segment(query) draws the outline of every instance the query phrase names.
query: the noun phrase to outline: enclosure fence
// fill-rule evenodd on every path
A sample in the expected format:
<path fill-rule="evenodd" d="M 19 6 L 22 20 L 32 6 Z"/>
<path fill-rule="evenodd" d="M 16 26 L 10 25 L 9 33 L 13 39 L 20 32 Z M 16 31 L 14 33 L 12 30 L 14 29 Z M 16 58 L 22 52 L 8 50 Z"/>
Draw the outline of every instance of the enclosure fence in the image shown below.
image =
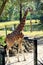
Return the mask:
<path fill-rule="evenodd" d="M 37 39 L 36 38 L 32 39 L 30 37 L 29 41 L 34 42 L 34 65 L 37 65 Z M 5 65 L 5 59 L 4 48 L 2 48 L 4 49 L 0 48 L 0 59 L 1 57 L 0 61 L 0 65 Z"/>

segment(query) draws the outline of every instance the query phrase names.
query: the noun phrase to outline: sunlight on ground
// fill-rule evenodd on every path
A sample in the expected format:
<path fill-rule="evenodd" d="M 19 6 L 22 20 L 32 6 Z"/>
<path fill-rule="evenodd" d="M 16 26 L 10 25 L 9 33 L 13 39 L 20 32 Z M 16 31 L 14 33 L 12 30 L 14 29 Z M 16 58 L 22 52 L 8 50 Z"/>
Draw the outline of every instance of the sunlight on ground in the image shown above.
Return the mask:
<path fill-rule="evenodd" d="M 23 33 L 24 35 L 34 37 L 39 36 L 43 36 L 43 31 L 37 31 L 29 32 L 31 31 L 26 32 L 28 31 L 24 32 L 23 30 Z M 12 26 L 14 24 L 19 24 L 19 21 L 8 21 L 10 22 L 7 21 L 3 23 L 2 21 L 0 24 L 0 29 L 3 28 L 5 28 L 6 24 L 8 26 Z M 5 36 L 6 34 L 5 30 L 0 30 L 0 36 L 4 36 L 3 35 Z M 32 24 L 37 24 L 39 23 L 39 20 L 32 20 Z M 30 20 L 26 20 L 26 24 L 30 25 Z M 11 33 L 11 31 L 7 31 L 7 34 Z M 35 22 L 36 22 L 37 23 L 35 23 Z"/>
<path fill-rule="evenodd" d="M 0 27 L 2 28 L 6 26 L 6 25 L 9 26 L 10 24 L 10 26 L 14 24 L 19 24 L 19 21 L 5 21 L 7 22 L 2 23 L 4 22 L 0 22 Z M 39 22 L 39 20 L 32 20 L 32 24 L 38 24 Z M 26 20 L 26 24 L 29 24 L 30 26 L 30 20 Z M 36 22 L 38 23 L 35 23 Z"/>
<path fill-rule="evenodd" d="M 23 32 L 25 36 L 26 35 L 33 37 L 39 36 L 43 36 L 43 31 L 34 31 L 32 32 Z"/>
<path fill-rule="evenodd" d="M 37 31 L 29 32 L 31 31 L 27 32 L 22 31 L 25 36 L 35 37 L 38 36 L 43 36 L 43 31 Z M 6 33 L 5 31 L 0 31 L 0 36 L 3 36 L 4 35 L 5 37 Z M 7 34 L 11 33 L 11 31 L 7 31 Z"/>

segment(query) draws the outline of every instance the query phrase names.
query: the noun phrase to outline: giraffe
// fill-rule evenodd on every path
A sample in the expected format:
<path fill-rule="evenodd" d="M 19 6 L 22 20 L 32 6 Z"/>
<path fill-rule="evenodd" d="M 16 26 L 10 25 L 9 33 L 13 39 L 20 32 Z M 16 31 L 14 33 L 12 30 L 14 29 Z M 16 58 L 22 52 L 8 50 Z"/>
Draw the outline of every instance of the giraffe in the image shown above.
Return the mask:
<path fill-rule="evenodd" d="M 6 51 L 7 49 L 7 58 L 9 61 L 9 51 L 14 44 L 18 44 L 18 62 L 19 60 L 19 50 L 23 51 L 22 50 L 22 42 L 24 35 L 22 32 L 23 29 L 25 24 L 26 18 L 26 17 L 28 13 L 29 8 L 27 8 L 24 13 L 24 15 L 20 23 L 14 31 L 6 36 L 5 40 L 7 47 Z M 25 56 L 24 59 L 25 61 Z"/>

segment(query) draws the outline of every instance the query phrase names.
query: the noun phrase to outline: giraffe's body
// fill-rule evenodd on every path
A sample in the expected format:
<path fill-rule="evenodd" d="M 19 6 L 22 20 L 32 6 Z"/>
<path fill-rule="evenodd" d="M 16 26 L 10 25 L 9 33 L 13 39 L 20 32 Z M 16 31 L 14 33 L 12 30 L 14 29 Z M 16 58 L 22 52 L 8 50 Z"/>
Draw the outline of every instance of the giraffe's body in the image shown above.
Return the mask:
<path fill-rule="evenodd" d="M 21 22 L 20 23 L 17 27 L 16 30 L 15 30 L 11 33 L 7 35 L 5 40 L 7 45 L 7 50 L 9 50 L 16 42 L 18 45 L 18 49 L 23 49 L 22 48 L 22 40 L 24 36 L 22 32 L 23 29 L 25 24 L 26 16 L 28 12 L 28 8 L 25 12 Z M 18 51 L 19 51 L 20 50 L 18 50 Z M 8 53 L 7 54 L 8 56 Z"/>
<path fill-rule="evenodd" d="M 11 47 L 17 42 L 18 45 L 19 43 L 18 42 L 20 42 L 24 35 L 21 33 L 15 32 L 15 34 L 13 33 L 7 35 L 6 42 L 9 49 Z"/>
<path fill-rule="evenodd" d="M 26 16 L 28 12 L 28 8 L 25 12 L 21 22 L 20 23 L 17 27 L 16 30 L 15 30 L 11 33 L 6 36 L 6 40 L 5 40 L 8 48 L 12 47 L 14 43 L 20 40 L 22 40 L 22 39 L 24 36 L 22 32 L 23 29 L 25 24 Z M 18 44 L 19 44 L 19 43 L 18 42 Z"/>

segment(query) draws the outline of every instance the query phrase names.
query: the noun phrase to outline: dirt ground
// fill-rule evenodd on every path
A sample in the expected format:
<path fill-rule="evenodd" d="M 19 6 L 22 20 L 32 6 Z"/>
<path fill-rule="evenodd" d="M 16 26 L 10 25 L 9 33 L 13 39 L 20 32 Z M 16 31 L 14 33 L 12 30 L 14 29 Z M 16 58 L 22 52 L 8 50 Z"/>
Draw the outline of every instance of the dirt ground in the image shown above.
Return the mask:
<path fill-rule="evenodd" d="M 34 53 L 33 52 L 31 53 L 25 53 L 26 61 L 23 61 L 23 55 L 21 53 L 19 57 L 20 62 L 17 62 L 17 60 L 18 60 L 16 56 L 10 57 L 10 63 L 6 63 L 5 65 L 32 65 L 30 64 L 34 65 Z M 41 65 L 39 62 L 40 60 L 43 64 L 43 39 L 39 40 L 38 41 L 37 49 L 38 57 L 38 61 L 39 64 L 37 65 Z M 5 59 L 6 61 L 6 58 Z"/>

